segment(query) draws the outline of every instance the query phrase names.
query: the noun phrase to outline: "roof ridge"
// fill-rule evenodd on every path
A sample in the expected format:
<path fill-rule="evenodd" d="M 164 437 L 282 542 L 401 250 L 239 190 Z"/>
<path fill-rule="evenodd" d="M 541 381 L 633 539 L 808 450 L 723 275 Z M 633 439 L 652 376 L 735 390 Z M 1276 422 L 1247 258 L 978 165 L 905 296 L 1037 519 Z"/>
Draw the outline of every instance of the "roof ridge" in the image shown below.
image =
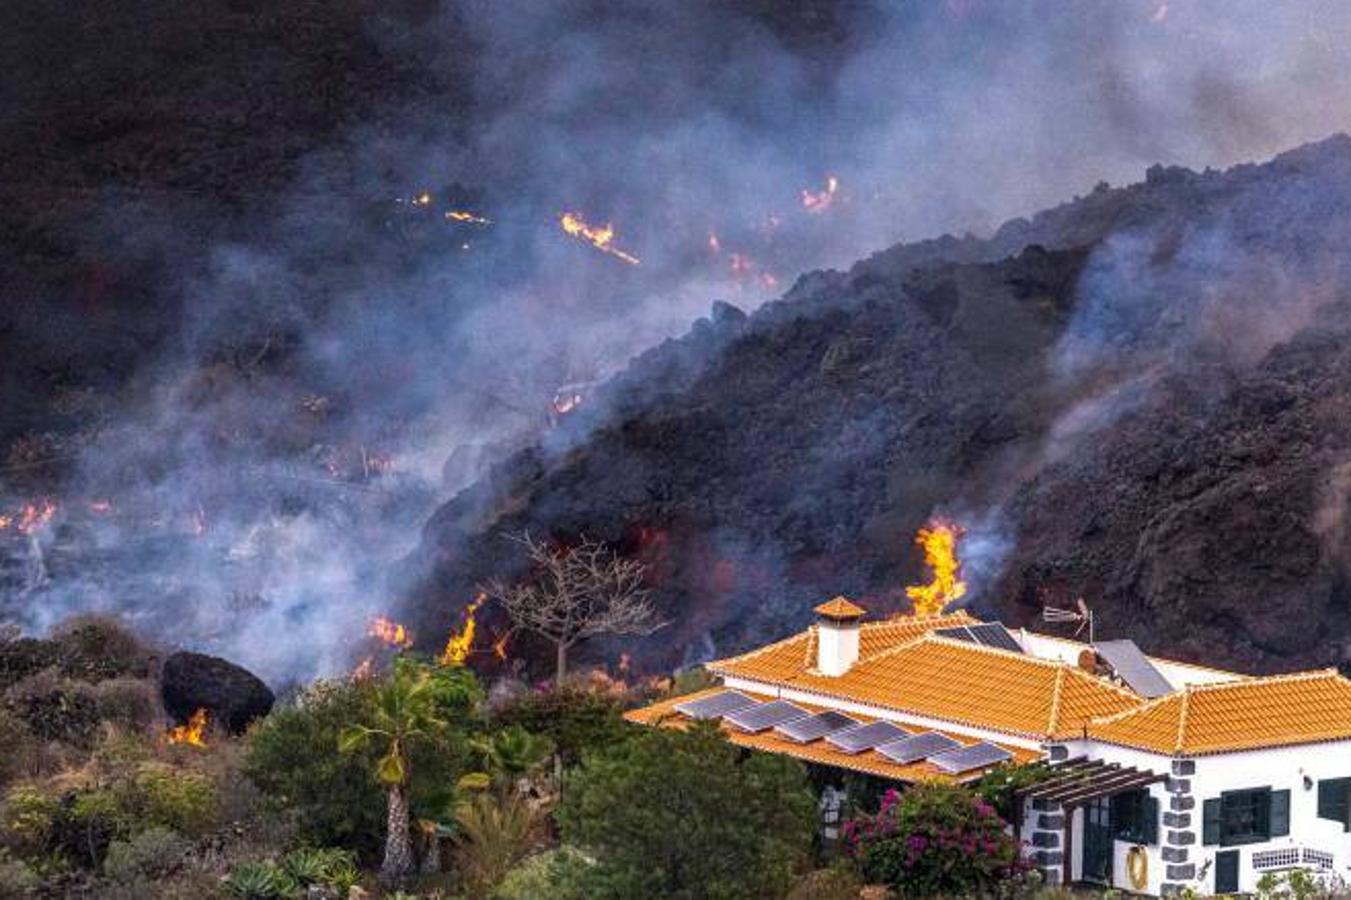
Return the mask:
<path fill-rule="evenodd" d="M 1175 754 L 1180 754 L 1184 752 L 1187 728 L 1189 721 L 1190 702 L 1193 692 L 1193 685 L 1186 685 L 1181 695 L 1177 730 L 1174 748 Z"/>
<path fill-rule="evenodd" d="M 1055 734 L 1058 730 L 1065 673 L 1065 668 L 1060 668 L 1056 674 L 1052 695 L 1047 734 Z"/>
<path fill-rule="evenodd" d="M 1182 692 L 1175 691 L 1157 698 L 1145 701 L 1133 708 L 1105 716 L 1091 718 L 1085 723 L 1090 727 L 1114 724 L 1119 721 L 1138 715 L 1141 715 L 1150 710 L 1176 700 L 1181 696 Z"/>
<path fill-rule="evenodd" d="M 711 661 L 705 664 L 705 668 L 726 664 L 737 663 L 748 660 L 754 659 L 772 650 L 780 648 L 796 640 L 803 639 L 809 639 L 816 626 L 812 625 L 802 631 L 796 632 L 777 641 L 752 649 L 740 654 Z"/>
<path fill-rule="evenodd" d="M 1185 690 L 1210 693 L 1229 689 L 1258 686 L 1264 684 L 1297 681 L 1311 681 L 1330 678 L 1351 682 L 1340 674 L 1339 670 L 1333 667 L 1270 675 L 1250 676 L 1234 681 L 1189 685 Z"/>
<path fill-rule="evenodd" d="M 920 616 L 909 614 L 898 614 L 883 618 L 864 621 L 860 626 L 862 630 L 874 630 L 888 626 L 895 627 L 913 623 L 922 624 L 927 622 L 946 619 L 957 620 L 966 620 L 973 623 L 985 624 L 982 620 L 976 619 L 964 610 L 957 610 L 950 613 L 942 613 Z"/>

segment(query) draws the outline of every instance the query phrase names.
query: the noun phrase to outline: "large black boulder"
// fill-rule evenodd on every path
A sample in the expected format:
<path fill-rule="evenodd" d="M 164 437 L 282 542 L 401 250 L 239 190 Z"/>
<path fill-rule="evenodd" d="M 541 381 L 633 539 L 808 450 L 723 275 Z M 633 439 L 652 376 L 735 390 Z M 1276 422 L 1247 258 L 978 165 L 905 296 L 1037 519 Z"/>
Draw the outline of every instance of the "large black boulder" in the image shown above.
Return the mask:
<path fill-rule="evenodd" d="M 218 723 L 234 734 L 242 733 L 253 720 L 265 716 L 272 707 L 275 697 L 266 684 L 246 669 L 221 658 L 190 652 L 177 652 L 167 658 L 163 666 L 161 686 L 163 703 L 167 712 L 178 721 L 185 722 L 196 710 L 206 708 L 212 722 Z"/>

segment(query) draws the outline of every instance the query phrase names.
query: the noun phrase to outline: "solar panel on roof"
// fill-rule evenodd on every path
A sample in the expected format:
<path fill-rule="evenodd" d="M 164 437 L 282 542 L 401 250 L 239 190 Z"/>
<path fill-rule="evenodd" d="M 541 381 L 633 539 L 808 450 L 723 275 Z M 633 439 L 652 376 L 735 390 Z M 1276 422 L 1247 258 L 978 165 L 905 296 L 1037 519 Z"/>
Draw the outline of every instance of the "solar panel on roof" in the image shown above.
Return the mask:
<path fill-rule="evenodd" d="M 874 747 L 877 751 L 895 762 L 904 764 L 913 762 L 962 747 L 961 743 L 945 735 L 935 732 L 924 732 Z"/>
<path fill-rule="evenodd" d="M 776 726 L 775 730 L 789 739 L 799 743 L 806 743 L 825 736 L 831 733 L 855 726 L 859 724 L 857 720 L 840 712 L 829 710 L 821 713 Z"/>
<path fill-rule="evenodd" d="M 763 731 L 777 725 L 792 721 L 810 715 L 807 711 L 787 701 L 777 700 L 732 712 L 724 717 L 725 722 L 742 731 L 752 733 Z"/>
<path fill-rule="evenodd" d="M 906 731 L 889 722 L 877 721 L 872 723 L 825 736 L 828 742 L 844 752 L 854 754 L 868 750 L 880 744 L 892 741 L 907 735 Z"/>
<path fill-rule="evenodd" d="M 993 744 L 983 742 L 977 744 L 952 750 L 929 757 L 929 762 L 942 771 L 952 775 L 993 765 L 1011 759 L 1013 754 Z"/>
<path fill-rule="evenodd" d="M 1092 647 L 1113 669 L 1130 688 L 1142 696 L 1151 699 L 1163 696 L 1173 692 L 1174 688 L 1134 642 L 1128 639 L 1097 642 Z"/>
<path fill-rule="evenodd" d="M 736 691 L 724 691 L 719 693 L 678 704 L 673 708 L 678 712 L 693 719 L 710 719 L 722 717 L 728 713 L 757 704 L 753 698 Z"/>
<path fill-rule="evenodd" d="M 934 633 L 941 636 L 1014 652 L 1022 652 L 1022 648 L 1003 625 L 996 623 L 982 623 L 968 626 L 958 626 L 936 630 Z"/>

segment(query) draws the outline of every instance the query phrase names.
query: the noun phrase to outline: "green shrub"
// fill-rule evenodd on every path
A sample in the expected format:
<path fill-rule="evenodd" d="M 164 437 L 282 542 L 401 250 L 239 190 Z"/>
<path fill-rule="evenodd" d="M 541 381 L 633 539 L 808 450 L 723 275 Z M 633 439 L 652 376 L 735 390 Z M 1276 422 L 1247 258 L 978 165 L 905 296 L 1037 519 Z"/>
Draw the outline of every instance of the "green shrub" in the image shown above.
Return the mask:
<path fill-rule="evenodd" d="M 1001 765 L 984 774 L 970 789 L 987 801 L 1005 821 L 1012 821 L 1020 814 L 1017 798 L 1019 792 L 1041 783 L 1055 774 L 1051 766 L 1039 761 L 1020 765 Z"/>
<path fill-rule="evenodd" d="M 234 869 L 225 880 L 226 887 L 234 894 L 244 900 L 286 900 L 302 895 L 302 887 L 280 866 L 272 861 L 245 863 Z"/>
<path fill-rule="evenodd" d="M 52 844 L 57 821 L 62 814 L 61 798 L 34 784 L 23 783 L 11 787 L 5 796 L 3 824 L 8 836 L 25 855 L 36 855 L 46 851 Z"/>
<path fill-rule="evenodd" d="M 801 764 L 783 757 L 756 753 L 744 758 L 741 750 L 725 741 L 715 726 L 703 722 L 685 731 L 661 729 L 637 730 L 633 738 L 586 757 L 581 768 L 566 785 L 558 815 L 564 840 L 594 855 L 597 864 L 587 870 L 585 880 L 591 897 L 661 896 L 671 898 L 739 898 L 782 896 L 809 860 L 816 823 L 816 806 Z"/>
<path fill-rule="evenodd" d="M 191 836 L 201 835 L 216 826 L 219 820 L 220 798 L 216 783 L 208 776 L 197 771 L 175 769 L 166 765 L 151 763 L 141 767 L 130 786 L 123 786 L 124 805 L 134 811 L 137 821 L 143 825 L 157 825 Z"/>
<path fill-rule="evenodd" d="M 71 796 L 64 808 L 66 814 L 58 820 L 57 842 L 71 858 L 91 867 L 98 866 L 112 841 L 127 834 L 132 826 L 132 816 L 113 789 L 105 786 L 83 790 Z"/>
<path fill-rule="evenodd" d="M 93 695 L 99 717 L 103 721 L 132 731 L 145 731 L 155 720 L 158 713 L 158 700 L 155 686 L 147 679 L 120 677 L 101 682 L 93 688 Z"/>
<path fill-rule="evenodd" d="M 0 786 L 31 772 L 39 756 L 40 748 L 23 720 L 7 709 L 0 707 Z"/>
<path fill-rule="evenodd" d="M 622 719 L 623 702 L 615 695 L 574 684 L 567 684 L 562 687 L 551 686 L 535 690 L 517 692 L 498 701 L 491 713 L 492 724 L 504 728 L 518 726 L 536 735 L 548 737 L 567 766 L 579 761 L 584 752 L 601 749 L 623 741 L 634 732 Z"/>
<path fill-rule="evenodd" d="M 987 801 L 961 786 L 938 784 L 917 784 L 903 793 L 887 790 L 878 813 L 849 819 L 842 828 L 847 847 L 868 880 L 886 884 L 907 897 L 986 895 L 996 890 L 999 883 L 1020 873 L 1024 867 L 1015 838 L 1005 832 L 1005 823 Z"/>
<path fill-rule="evenodd" d="M 348 726 L 365 719 L 368 697 L 359 685 L 338 680 L 314 683 L 291 704 L 277 707 L 250 733 L 244 771 L 259 789 L 263 807 L 274 813 L 293 816 L 300 838 L 315 845 L 348 847 L 369 859 L 382 847 L 386 799 L 379 785 L 370 775 L 377 757 L 372 749 L 344 754 L 337 753 L 339 736 Z"/>
<path fill-rule="evenodd" d="M 30 733 L 39 739 L 60 741 L 87 749 L 92 747 L 101 722 L 97 702 L 89 685 L 62 680 L 55 672 L 48 670 L 33 675 L 14 685 L 6 692 L 5 701 L 9 710 L 22 719 Z"/>
<path fill-rule="evenodd" d="M 109 845 L 103 865 L 105 875 L 119 883 L 134 883 L 162 878 L 181 870 L 185 864 L 190 845 L 185 839 L 171 830 L 159 827 L 152 827 L 126 840 L 115 840 Z"/>
<path fill-rule="evenodd" d="M 21 860 L 14 859 L 4 850 L 0 848 L 0 898 L 7 900 L 34 896 L 43 883 L 41 877 Z"/>
<path fill-rule="evenodd" d="M 81 615 L 67 620 L 54 629 L 48 641 L 54 645 L 59 666 L 66 676 L 87 681 L 99 681 L 123 677 L 144 678 L 150 675 L 153 667 L 154 655 L 136 636 L 115 619 L 96 615 Z"/>
<path fill-rule="evenodd" d="M 575 849 L 566 846 L 530 856 L 509 872 L 493 894 L 494 900 L 587 900 L 586 875 L 591 863 Z"/>
<path fill-rule="evenodd" d="M 50 642 L 34 638 L 20 638 L 16 640 L 0 641 L 0 688 L 7 688 L 29 677 L 56 665 L 58 660 L 58 648 Z"/>
<path fill-rule="evenodd" d="M 500 884 L 510 870 L 528 853 L 537 817 L 524 798 L 514 792 L 499 796 L 488 794 L 476 795 L 462 806 L 456 818 L 460 868 L 472 896 L 487 896 Z"/>

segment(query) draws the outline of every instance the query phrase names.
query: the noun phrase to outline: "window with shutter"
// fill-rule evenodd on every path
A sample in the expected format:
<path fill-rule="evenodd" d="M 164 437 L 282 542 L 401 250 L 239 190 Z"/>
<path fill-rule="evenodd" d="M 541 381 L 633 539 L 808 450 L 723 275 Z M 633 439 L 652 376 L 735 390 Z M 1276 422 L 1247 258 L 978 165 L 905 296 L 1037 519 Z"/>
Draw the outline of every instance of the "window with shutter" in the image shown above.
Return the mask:
<path fill-rule="evenodd" d="M 1221 802 L 1219 798 L 1214 798 L 1203 801 L 1203 845 L 1215 845 L 1220 843 L 1221 835 Z"/>
<path fill-rule="evenodd" d="M 1160 804 L 1157 798 L 1146 796 L 1145 801 L 1145 818 L 1143 832 L 1143 843 L 1151 845 L 1158 845 L 1159 838 Z"/>
<path fill-rule="evenodd" d="M 1288 790 L 1272 791 L 1270 794 L 1268 824 L 1268 837 L 1289 835 L 1290 800 L 1291 794 Z"/>
<path fill-rule="evenodd" d="M 1320 780 L 1318 786 L 1317 815 L 1322 818 L 1340 822 L 1346 831 L 1351 831 L 1351 777 Z"/>

